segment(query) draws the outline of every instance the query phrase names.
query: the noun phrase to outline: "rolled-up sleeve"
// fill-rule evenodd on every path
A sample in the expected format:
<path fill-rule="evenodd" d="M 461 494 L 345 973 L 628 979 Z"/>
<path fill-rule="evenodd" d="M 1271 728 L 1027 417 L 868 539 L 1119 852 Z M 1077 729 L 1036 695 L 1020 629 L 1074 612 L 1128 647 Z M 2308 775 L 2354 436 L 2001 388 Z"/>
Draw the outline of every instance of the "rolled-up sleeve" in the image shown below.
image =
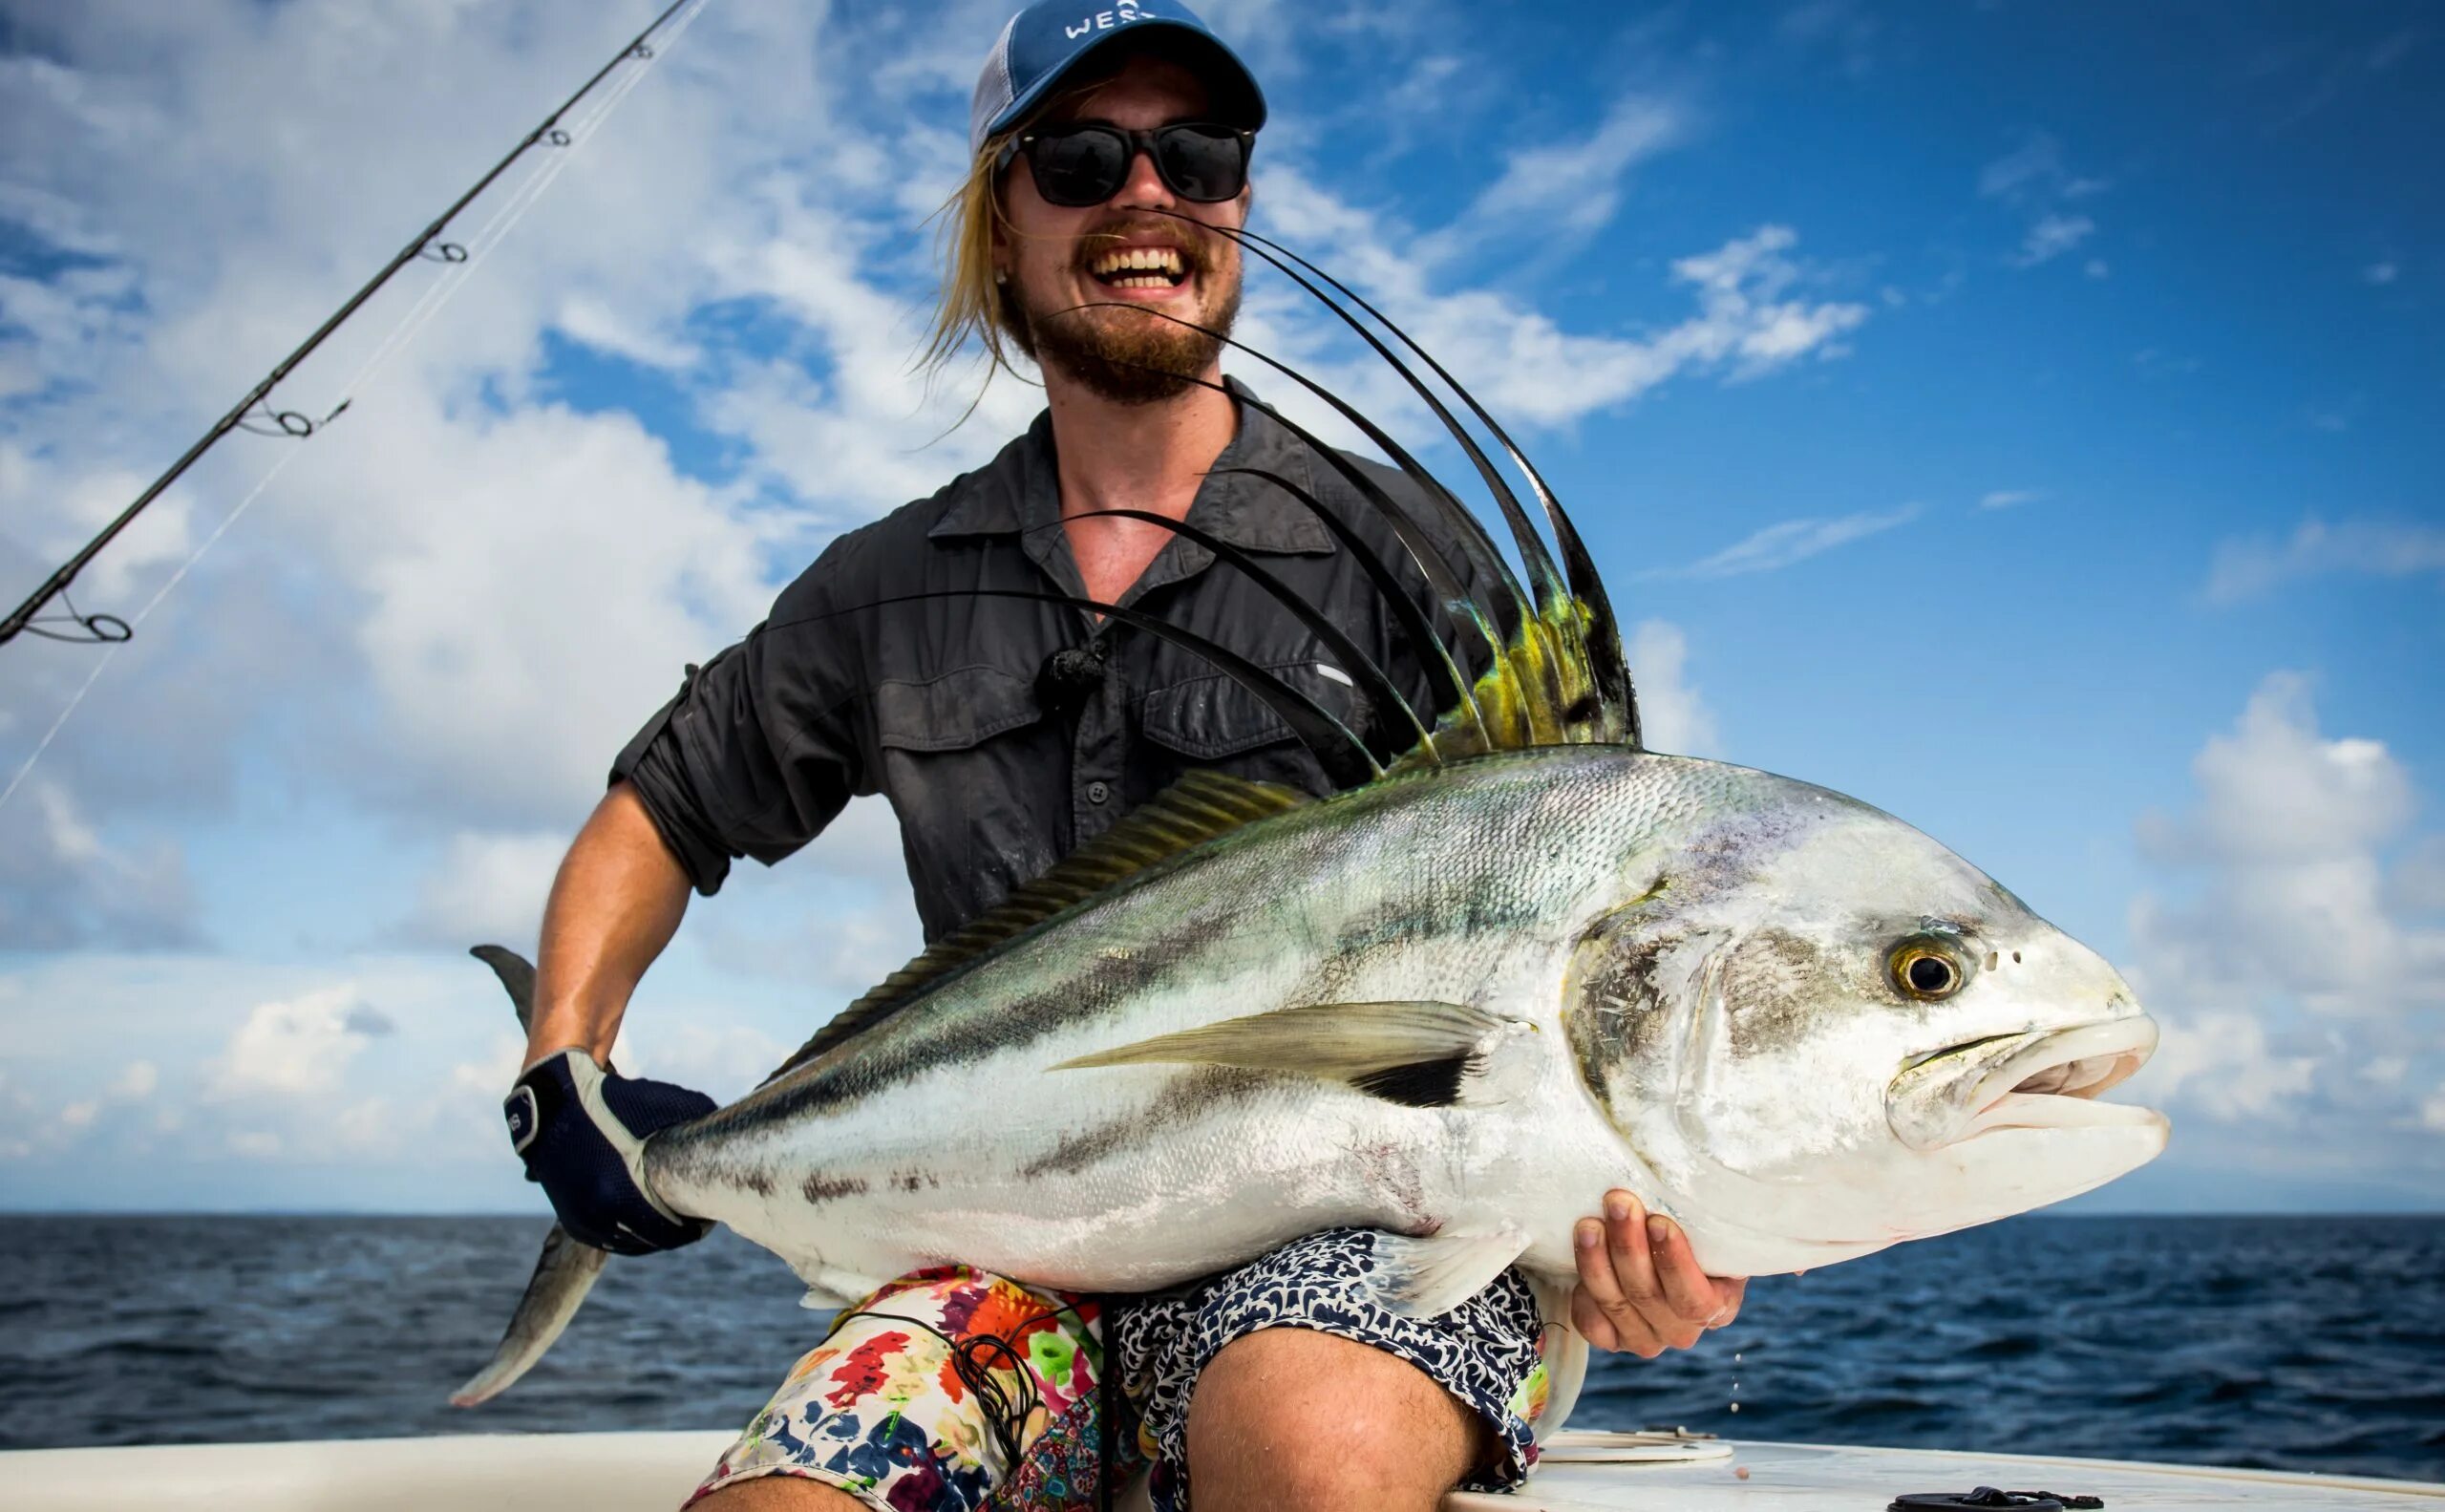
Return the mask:
<path fill-rule="evenodd" d="M 609 778 L 629 783 L 697 892 L 716 893 L 735 858 L 750 857 L 771 865 L 815 838 L 865 785 L 855 707 L 861 683 L 847 634 L 825 633 L 819 606 L 830 600 L 829 553 L 780 596 L 770 621 L 701 667 L 691 667 L 676 696 L 645 724 L 614 760 Z"/>

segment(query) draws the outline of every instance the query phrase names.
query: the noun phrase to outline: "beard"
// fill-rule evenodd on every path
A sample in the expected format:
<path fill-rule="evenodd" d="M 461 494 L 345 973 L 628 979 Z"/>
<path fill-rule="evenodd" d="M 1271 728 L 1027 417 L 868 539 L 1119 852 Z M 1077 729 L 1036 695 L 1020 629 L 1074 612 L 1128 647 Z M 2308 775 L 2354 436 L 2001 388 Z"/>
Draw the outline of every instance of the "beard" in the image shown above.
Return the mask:
<path fill-rule="evenodd" d="M 1221 265 L 1200 244 L 1182 247 L 1184 265 L 1207 293 L 1201 310 L 1178 318 L 1196 320 L 1205 330 L 1195 330 L 1160 313 L 1115 308 L 1036 307 L 1014 280 L 1010 289 L 1009 332 L 1020 349 L 1047 369 L 1056 369 L 1101 399 L 1129 406 L 1168 401 L 1199 383 L 1217 361 L 1241 306 L 1241 284 L 1237 258 Z M 1127 228 L 1108 228 L 1081 239 L 1083 265 L 1106 237 L 1128 235 Z"/>

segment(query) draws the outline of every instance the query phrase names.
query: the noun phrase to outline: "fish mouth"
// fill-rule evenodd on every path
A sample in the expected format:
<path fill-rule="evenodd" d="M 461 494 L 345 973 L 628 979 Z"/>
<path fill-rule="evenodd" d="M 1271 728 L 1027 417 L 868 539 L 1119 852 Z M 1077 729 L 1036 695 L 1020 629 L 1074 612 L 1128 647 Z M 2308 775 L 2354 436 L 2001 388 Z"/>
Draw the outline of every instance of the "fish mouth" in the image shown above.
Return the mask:
<path fill-rule="evenodd" d="M 2100 1101 L 2101 1095 L 2128 1079 L 2146 1062 L 2158 1042 L 2156 1021 L 2138 1014 L 2100 1023 L 1992 1036 L 1936 1053 L 1905 1070 L 1888 1090 L 1888 1121 L 1905 1143 L 1924 1150 L 1949 1145 L 2003 1130 L 2091 1127 L 2160 1122 L 2163 1116 L 2148 1108 Z"/>

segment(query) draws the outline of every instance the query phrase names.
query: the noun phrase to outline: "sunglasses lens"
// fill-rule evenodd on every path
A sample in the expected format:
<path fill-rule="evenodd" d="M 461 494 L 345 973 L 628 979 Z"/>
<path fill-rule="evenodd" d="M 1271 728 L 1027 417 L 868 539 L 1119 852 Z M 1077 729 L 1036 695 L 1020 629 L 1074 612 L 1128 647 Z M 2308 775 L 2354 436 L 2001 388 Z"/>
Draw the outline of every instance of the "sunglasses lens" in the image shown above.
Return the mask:
<path fill-rule="evenodd" d="M 1108 129 L 1085 128 L 1054 135 L 1037 135 L 1030 144 L 1029 157 L 1037 190 L 1047 202 L 1056 205 L 1074 207 L 1099 204 L 1117 191 L 1126 179 L 1131 145 L 1126 138 Z"/>
<path fill-rule="evenodd" d="M 1164 127 L 1156 134 L 1157 161 L 1165 181 L 1180 197 L 1198 202 L 1217 202 L 1235 198 L 1245 182 L 1245 146 L 1244 138 L 1224 128 L 1191 124 Z"/>

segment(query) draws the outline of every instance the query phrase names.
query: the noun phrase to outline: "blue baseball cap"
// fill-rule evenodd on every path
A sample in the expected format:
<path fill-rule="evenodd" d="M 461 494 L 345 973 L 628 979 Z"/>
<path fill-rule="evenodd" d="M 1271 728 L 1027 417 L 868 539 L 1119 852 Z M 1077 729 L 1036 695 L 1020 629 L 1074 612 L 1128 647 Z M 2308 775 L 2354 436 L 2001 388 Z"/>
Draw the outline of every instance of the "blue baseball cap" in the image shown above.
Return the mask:
<path fill-rule="evenodd" d="M 1217 120 L 1253 130 L 1265 124 L 1266 105 L 1247 66 L 1180 0 L 1037 0 L 1012 17 L 999 35 L 980 75 L 971 105 L 970 146 L 973 154 L 991 137 L 1011 127 L 1081 64 L 1126 38 L 1137 43 L 1157 37 L 1180 48 L 1212 91 Z"/>

